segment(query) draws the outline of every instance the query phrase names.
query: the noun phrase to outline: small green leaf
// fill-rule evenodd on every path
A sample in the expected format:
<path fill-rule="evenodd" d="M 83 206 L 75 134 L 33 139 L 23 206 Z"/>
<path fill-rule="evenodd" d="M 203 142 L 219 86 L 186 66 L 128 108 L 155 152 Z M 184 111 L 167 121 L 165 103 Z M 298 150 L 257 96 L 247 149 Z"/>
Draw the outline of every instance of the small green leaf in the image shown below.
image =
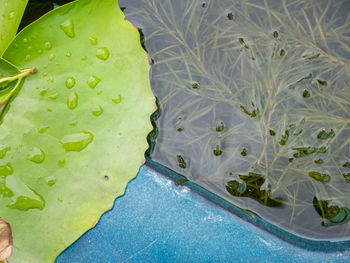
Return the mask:
<path fill-rule="evenodd" d="M 330 180 L 330 176 L 327 174 L 322 174 L 318 172 L 314 171 L 310 171 L 308 175 L 314 179 L 320 182 L 324 183 L 328 183 Z"/>
<path fill-rule="evenodd" d="M 0 0 L 0 57 L 15 36 L 23 14 L 28 1 L 29 0 Z"/>

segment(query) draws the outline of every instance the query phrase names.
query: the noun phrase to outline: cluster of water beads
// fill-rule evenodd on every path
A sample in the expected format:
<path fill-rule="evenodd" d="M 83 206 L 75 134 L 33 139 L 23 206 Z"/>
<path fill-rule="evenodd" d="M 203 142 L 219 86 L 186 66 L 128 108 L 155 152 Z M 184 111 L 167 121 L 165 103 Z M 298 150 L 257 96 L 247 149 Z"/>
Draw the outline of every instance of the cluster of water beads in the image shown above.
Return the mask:
<path fill-rule="evenodd" d="M 68 152 L 72 151 L 79 152 L 86 148 L 93 140 L 94 137 L 92 133 L 84 131 L 77 133 L 64 135 L 60 142 L 63 148 Z M 38 194 L 32 191 L 39 198 L 35 199 L 28 196 L 19 195 L 15 201 L 8 205 L 8 208 L 25 211 L 36 208 L 42 210 L 45 205 L 44 199 Z M 14 192 L 6 186 L 6 177 L 14 172 L 10 162 L 4 166 L 0 166 L 0 194 L 4 197 L 10 197 L 14 196 Z M 45 154 L 43 150 L 35 146 L 27 155 L 27 159 L 34 163 L 39 164 L 43 163 L 45 160 Z M 69 19 L 59 26 L 67 36 L 71 38 L 75 37 L 74 25 L 73 20 Z M 67 99 L 67 107 L 72 110 L 76 108 L 78 104 L 78 94 L 74 91 L 72 91 Z M 105 47 L 101 47 L 96 50 L 96 57 L 101 60 L 107 60 L 110 55 L 109 50 Z M 86 82 L 90 88 L 95 88 L 101 80 L 101 79 L 94 75 L 91 75 Z M 68 77 L 65 82 L 65 86 L 69 89 L 76 87 L 76 81 L 74 77 Z M 104 111 L 100 105 L 96 105 L 90 112 L 95 116 L 100 116 Z M 49 187 L 56 184 L 56 178 L 53 176 L 49 176 L 44 179 Z M 0 149 L 0 158 L 5 157 L 7 151 L 11 151 L 11 148 L 6 146 Z M 41 125 L 37 130 L 38 132 L 44 134 L 50 127 L 47 125 Z M 52 44 L 50 41 L 46 41 L 43 45 L 44 50 L 48 50 L 52 49 Z M 121 102 L 122 98 L 119 93 L 115 98 L 112 99 L 114 103 L 118 104 Z M 90 37 L 90 43 L 93 45 L 97 45 L 98 41 L 96 37 Z M 59 160 L 57 163 L 59 167 L 63 167 L 67 164 L 65 160 Z M 49 61 L 53 61 L 57 56 L 52 52 L 48 57 Z M 48 90 L 43 88 L 40 92 L 40 96 L 45 96 Z M 28 53 L 25 58 L 27 61 L 31 60 L 32 56 Z M 54 99 L 57 97 L 57 93 L 49 95 L 49 98 Z M 27 50 L 29 51 L 33 51 L 33 47 L 28 45 Z M 26 44 L 30 41 L 24 37 L 23 42 Z M 71 52 L 67 52 L 66 55 L 67 58 L 71 57 Z M 44 51 L 40 48 L 37 52 L 40 54 Z M 82 60 L 85 60 L 86 56 L 82 56 Z"/>
<path fill-rule="evenodd" d="M 72 39 L 76 36 L 74 23 L 72 19 L 69 18 L 59 25 L 59 27 L 66 36 Z M 78 97 L 79 97 L 77 92 L 71 92 L 67 99 L 67 107 L 72 110 L 76 108 L 78 104 Z M 96 58 L 104 61 L 108 59 L 110 55 L 108 48 L 102 46 L 96 49 Z M 87 81 L 88 86 L 94 89 L 101 80 L 100 78 L 92 74 Z M 66 79 L 66 87 L 70 89 L 74 87 L 76 82 L 73 76 Z M 89 39 L 90 44 L 94 46 L 98 45 L 98 37 L 91 35 Z M 48 51 L 52 49 L 53 45 L 49 40 L 43 43 L 43 48 Z M 117 104 L 121 102 L 121 97 L 122 96 L 118 95 L 111 100 Z M 48 55 L 48 59 L 51 63 L 56 57 L 56 53 L 52 53 Z M 26 58 L 27 62 L 32 59 L 31 55 L 27 53 Z M 27 38 L 23 38 L 22 42 L 28 45 L 29 41 Z M 69 50 L 66 54 L 66 57 L 69 58 L 73 55 Z M 87 60 L 87 55 L 83 55 L 80 60 Z M 51 99 L 55 99 L 58 94 L 55 94 L 50 96 Z M 26 48 L 30 51 L 34 48 L 31 45 Z M 98 90 L 97 93 L 98 95 L 102 93 L 102 90 Z M 38 49 L 41 51 L 38 53 L 42 53 L 42 49 Z M 55 64 L 59 65 L 58 63 Z"/>
<path fill-rule="evenodd" d="M 60 142 L 63 148 L 68 152 L 72 151 L 79 152 L 86 148 L 93 140 L 93 134 L 89 132 L 81 132 L 77 133 L 64 135 Z M 25 211 L 31 209 L 37 208 L 38 209 L 44 209 L 44 199 L 40 195 L 35 192 L 32 192 L 41 198 L 36 199 L 26 196 L 19 196 L 14 203 L 8 205 L 9 208 L 14 209 Z M 0 166 L 0 194 L 4 197 L 8 198 L 14 196 L 14 192 L 6 186 L 6 177 L 13 174 L 13 169 L 11 163 L 7 163 L 6 165 Z M 29 151 L 27 155 L 27 159 L 36 164 L 42 164 L 45 160 L 45 154 L 43 150 L 37 147 L 33 147 L 31 151 Z M 56 178 L 53 176 L 49 176 L 45 178 L 48 186 L 53 186 L 56 182 Z M 3 146 L 1 150 L 2 155 L 1 158 L 5 158 L 6 152 L 11 150 L 11 148 L 7 146 Z M 44 133 L 50 126 L 41 126 L 38 130 L 39 133 Z M 64 167 L 66 164 L 66 160 L 58 160 L 58 167 Z"/>

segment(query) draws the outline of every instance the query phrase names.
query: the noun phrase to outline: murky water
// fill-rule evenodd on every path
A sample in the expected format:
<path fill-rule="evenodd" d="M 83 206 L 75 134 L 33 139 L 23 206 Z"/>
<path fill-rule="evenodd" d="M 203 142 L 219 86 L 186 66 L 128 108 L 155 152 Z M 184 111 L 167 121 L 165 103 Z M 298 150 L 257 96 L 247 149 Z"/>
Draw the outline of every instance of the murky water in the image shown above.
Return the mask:
<path fill-rule="evenodd" d="M 142 29 L 145 39 L 145 45 L 152 59 L 151 83 L 154 93 L 158 97 L 162 113 L 156 122 L 159 132 L 154 149 L 150 155 L 153 160 L 185 176 L 190 180 L 242 208 L 251 210 L 270 222 L 297 235 L 317 239 L 350 239 L 350 169 L 347 164 L 350 160 L 350 1 L 302 0 L 290 1 L 272 0 L 268 1 L 252 0 L 243 1 L 227 0 L 196 1 L 178 0 L 118 0 L 129 20 Z"/>

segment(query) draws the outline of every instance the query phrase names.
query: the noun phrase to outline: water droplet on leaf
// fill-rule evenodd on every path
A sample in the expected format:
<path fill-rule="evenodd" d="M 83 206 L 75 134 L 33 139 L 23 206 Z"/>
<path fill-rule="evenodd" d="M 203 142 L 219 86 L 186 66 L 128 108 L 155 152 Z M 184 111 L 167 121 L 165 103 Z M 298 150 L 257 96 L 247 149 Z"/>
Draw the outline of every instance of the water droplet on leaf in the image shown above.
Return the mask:
<path fill-rule="evenodd" d="M 45 48 L 49 50 L 50 48 L 51 50 L 52 45 L 50 41 L 46 41 L 48 42 L 45 42 L 44 47 L 45 45 Z"/>
<path fill-rule="evenodd" d="M 91 36 L 89 39 L 91 44 L 93 45 L 97 45 L 98 44 L 98 40 L 97 37 Z"/>
<path fill-rule="evenodd" d="M 50 60 L 48 61 L 53 61 L 55 58 L 56 57 L 55 54 L 50 54 L 48 58 Z"/>
<path fill-rule="evenodd" d="M 46 125 L 43 125 L 38 128 L 38 132 L 42 134 L 46 132 L 50 127 Z"/>
<path fill-rule="evenodd" d="M 10 151 L 11 149 L 12 148 L 6 145 L 0 145 L 0 159 L 3 159 L 6 155 L 7 151 Z"/>
<path fill-rule="evenodd" d="M 100 116 L 103 112 L 103 110 L 101 106 L 99 105 L 95 106 L 91 111 L 91 113 L 95 116 Z"/>
<path fill-rule="evenodd" d="M 79 152 L 87 147 L 93 140 L 93 134 L 89 132 L 82 132 L 73 134 L 66 135 L 64 136 L 61 141 L 60 141 L 63 147 L 67 152 L 74 151 Z"/>
<path fill-rule="evenodd" d="M 62 168 L 65 167 L 66 163 L 66 160 L 58 160 L 57 165 L 58 163 L 58 166 Z"/>
<path fill-rule="evenodd" d="M 94 75 L 93 75 L 91 76 L 90 76 L 87 82 L 90 88 L 95 88 L 97 84 L 102 80 L 100 79 Z"/>
<path fill-rule="evenodd" d="M 96 57 L 102 60 L 106 60 L 108 59 L 110 54 L 108 49 L 104 47 L 102 47 L 98 49 L 97 48 Z"/>
<path fill-rule="evenodd" d="M 74 26 L 73 20 L 71 19 L 66 20 L 64 23 L 63 22 L 60 26 L 60 27 L 62 30 L 68 37 L 73 38 L 75 37 Z"/>
<path fill-rule="evenodd" d="M 70 126 L 75 127 L 77 125 L 78 121 L 77 120 L 73 120 L 73 121 L 69 123 Z"/>
<path fill-rule="evenodd" d="M 27 158 L 31 161 L 35 163 L 41 163 L 45 160 L 45 156 L 44 152 L 40 149 L 36 147 L 34 147 L 31 152 L 28 153 Z"/>
<path fill-rule="evenodd" d="M 112 97 L 112 101 L 116 104 L 117 104 L 121 103 L 122 99 L 121 95 L 119 94 L 117 95 L 113 98 Z"/>
<path fill-rule="evenodd" d="M 15 202 L 9 205 L 7 205 L 8 208 L 23 211 L 27 211 L 30 209 L 37 209 L 42 210 L 45 206 L 45 202 L 43 198 L 37 193 L 32 189 L 31 189 L 34 194 L 37 195 L 38 199 L 36 199 L 26 196 L 22 196 L 24 195 L 17 197 L 17 198 Z"/>
<path fill-rule="evenodd" d="M 69 96 L 67 100 L 67 104 L 68 108 L 72 110 L 76 108 L 78 104 L 78 95 L 74 90 Z"/>
<path fill-rule="evenodd" d="M 46 183 L 49 184 L 47 185 L 51 187 L 52 186 L 56 183 L 56 178 L 54 176 L 50 176 L 46 178 L 45 177 Z"/>
<path fill-rule="evenodd" d="M 65 83 L 66 87 L 69 88 L 69 89 L 74 87 L 75 85 L 75 79 L 72 77 L 68 77 Z"/>
<path fill-rule="evenodd" d="M 0 176 L 2 177 L 6 177 L 13 174 L 13 168 L 11 163 L 7 163 L 4 165 L 0 166 Z"/>
<path fill-rule="evenodd" d="M 57 98 L 58 94 L 59 93 L 54 93 L 48 96 L 48 98 L 52 100 L 55 100 Z"/>
<path fill-rule="evenodd" d="M 15 17 L 15 12 L 14 11 L 10 11 L 8 14 L 8 19 L 11 20 Z"/>

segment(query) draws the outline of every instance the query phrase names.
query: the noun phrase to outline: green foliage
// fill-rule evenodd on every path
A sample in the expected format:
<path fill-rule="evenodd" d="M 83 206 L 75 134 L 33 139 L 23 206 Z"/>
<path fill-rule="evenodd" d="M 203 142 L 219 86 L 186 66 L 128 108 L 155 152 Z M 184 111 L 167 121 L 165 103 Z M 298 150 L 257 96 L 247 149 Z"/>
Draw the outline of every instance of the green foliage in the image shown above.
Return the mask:
<path fill-rule="evenodd" d="M 139 33 L 124 17 L 115 0 L 79 0 L 49 13 L 23 30 L 9 46 L 0 62 L 0 94 L 11 95 L 6 101 L 1 99 L 6 107 L 1 119 L 0 132 L 0 216 L 11 225 L 15 250 L 10 262 L 53 262 L 56 256 L 86 231 L 94 225 L 101 215 L 112 206 L 115 198 L 123 194 L 127 183 L 136 175 L 144 157 L 144 152 L 147 147 L 146 136 L 151 129 L 149 117 L 154 108 L 154 99 L 149 86 L 147 55 L 140 45 Z M 21 71 L 6 61 L 13 63 L 25 71 Z M 28 76 L 32 72 L 32 67 L 36 67 L 37 72 Z"/>
<path fill-rule="evenodd" d="M 27 4 L 28 0 L 0 0 L 0 56 L 13 39 L 15 36 L 23 14 L 25 8 Z"/>
<path fill-rule="evenodd" d="M 243 209 L 251 210 L 267 220 L 289 231 L 305 237 L 328 239 L 350 239 L 350 225 L 347 220 L 339 220 L 337 224 L 322 224 L 323 220 L 313 204 L 314 197 L 339 203 L 339 207 L 350 207 L 349 168 L 343 166 L 350 156 L 350 30 L 349 1 L 305 0 L 290 1 L 284 0 L 261 1 L 211 0 L 204 1 L 170 0 L 120 0 L 128 18 L 142 28 L 145 36 L 145 45 L 154 61 L 152 69 L 152 88 L 158 98 L 163 114 L 156 122 L 159 130 L 157 141 L 150 156 L 153 160 L 183 175 L 190 180 L 226 199 Z M 284 205 L 276 206 L 268 205 L 268 198 L 281 201 Z M 244 179 L 255 178 L 254 186 L 241 179 L 244 174 Z"/>

